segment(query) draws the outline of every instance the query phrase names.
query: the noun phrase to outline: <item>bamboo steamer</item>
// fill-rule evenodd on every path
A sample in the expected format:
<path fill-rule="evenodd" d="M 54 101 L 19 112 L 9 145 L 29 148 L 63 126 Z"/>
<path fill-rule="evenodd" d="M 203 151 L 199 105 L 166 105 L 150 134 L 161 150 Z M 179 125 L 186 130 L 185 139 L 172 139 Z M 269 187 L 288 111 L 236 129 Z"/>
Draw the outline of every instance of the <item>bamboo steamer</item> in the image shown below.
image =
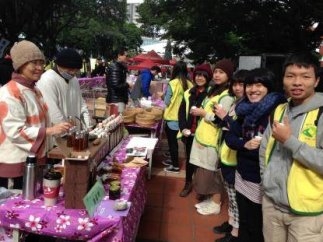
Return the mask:
<path fill-rule="evenodd" d="M 155 120 L 158 121 L 162 119 L 163 117 L 163 112 L 164 112 L 162 108 L 156 107 L 152 107 L 151 113 L 152 112 L 155 116 Z"/>
<path fill-rule="evenodd" d="M 123 118 L 123 122 L 126 123 L 134 123 L 135 121 L 135 119 L 136 113 L 132 111 L 125 110 L 122 114 Z"/>
<path fill-rule="evenodd" d="M 155 116 L 155 120 L 158 121 L 162 119 L 163 117 L 163 109 L 156 107 L 151 107 L 153 108 L 147 109 L 146 110 L 145 109 L 144 114 L 154 115 Z"/>
<path fill-rule="evenodd" d="M 155 123 L 155 115 L 151 114 L 143 113 L 141 114 L 137 114 L 135 118 L 135 122 L 139 125 L 143 127 L 150 127 L 154 125 Z"/>
<path fill-rule="evenodd" d="M 144 109 L 139 107 L 130 107 L 126 108 L 126 111 L 135 113 L 135 115 L 141 113 L 145 112 L 144 111 Z"/>

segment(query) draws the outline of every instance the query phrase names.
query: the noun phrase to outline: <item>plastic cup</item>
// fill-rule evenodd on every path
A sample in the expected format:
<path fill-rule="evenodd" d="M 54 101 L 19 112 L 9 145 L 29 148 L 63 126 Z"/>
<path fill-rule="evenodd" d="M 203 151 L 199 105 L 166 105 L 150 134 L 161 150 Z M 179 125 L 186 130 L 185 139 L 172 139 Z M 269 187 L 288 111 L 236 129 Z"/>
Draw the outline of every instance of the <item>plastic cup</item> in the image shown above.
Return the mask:
<path fill-rule="evenodd" d="M 261 140 L 262 138 L 262 136 L 255 136 L 254 138 L 258 140 Z"/>

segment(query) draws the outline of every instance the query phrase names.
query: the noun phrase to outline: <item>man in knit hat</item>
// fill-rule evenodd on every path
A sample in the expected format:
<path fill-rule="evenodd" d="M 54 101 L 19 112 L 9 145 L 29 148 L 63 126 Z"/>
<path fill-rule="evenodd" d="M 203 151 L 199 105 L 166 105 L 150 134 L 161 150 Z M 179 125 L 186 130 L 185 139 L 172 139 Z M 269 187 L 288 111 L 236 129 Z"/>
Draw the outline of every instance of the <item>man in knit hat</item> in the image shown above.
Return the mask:
<path fill-rule="evenodd" d="M 46 136 L 53 135 L 59 135 L 66 132 L 70 126 L 68 122 L 59 123 L 52 127 L 49 127 L 47 108 L 40 92 L 35 86 L 44 69 L 45 57 L 38 47 L 34 43 L 24 40 L 13 45 L 10 52 L 13 63 L 14 72 L 11 79 L 7 84 L 0 88 L 0 150 L 0 187 L 8 187 L 13 183 L 13 188 L 18 189 L 22 189 L 23 173 L 23 167 L 28 154 L 32 153 L 36 155 L 38 164 L 45 164 L 46 154 Z"/>
<path fill-rule="evenodd" d="M 57 54 L 55 62 L 56 64 L 53 69 L 47 70 L 41 77 L 37 84 L 38 87 L 41 91 L 48 106 L 51 122 L 55 124 L 67 120 L 69 116 L 75 117 L 81 120 L 81 123 L 77 122 L 76 124 L 86 129 L 91 127 L 91 118 L 86 104 L 82 96 L 82 95 L 78 79 L 76 77 L 77 72 L 82 68 L 82 58 L 74 49 L 66 48 Z"/>

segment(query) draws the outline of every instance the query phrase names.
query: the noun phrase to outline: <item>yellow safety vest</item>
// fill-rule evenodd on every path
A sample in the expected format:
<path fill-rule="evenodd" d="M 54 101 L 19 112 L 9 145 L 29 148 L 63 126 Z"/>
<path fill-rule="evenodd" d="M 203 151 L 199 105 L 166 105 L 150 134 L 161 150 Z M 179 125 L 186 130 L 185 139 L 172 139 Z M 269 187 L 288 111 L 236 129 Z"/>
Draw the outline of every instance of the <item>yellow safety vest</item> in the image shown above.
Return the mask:
<path fill-rule="evenodd" d="M 164 113 L 164 120 L 169 121 L 178 121 L 178 112 L 184 93 L 180 80 L 177 78 L 178 79 L 174 79 L 169 82 L 169 85 L 172 91 L 172 95 L 169 106 L 166 107 Z M 189 80 L 188 83 L 188 88 L 191 88 L 193 85 Z"/>
<path fill-rule="evenodd" d="M 213 147 L 217 149 L 218 149 L 220 140 L 222 133 L 222 128 L 212 122 L 207 122 L 204 118 L 202 119 L 201 119 L 197 127 L 195 134 L 196 141 L 205 146 Z M 220 94 L 213 97 L 209 99 L 207 97 L 204 101 L 203 106 L 204 110 L 208 113 L 212 112 L 215 103 L 220 103 L 220 101 L 223 97 L 228 96 L 229 96 L 228 91 L 227 89 Z"/>
<path fill-rule="evenodd" d="M 224 139 L 224 142 L 223 140 L 222 145 L 221 143 L 219 154 L 220 152 L 220 157 L 221 163 L 222 163 L 228 166 L 236 166 L 237 164 L 237 151 L 230 148 L 229 148 Z"/>
<path fill-rule="evenodd" d="M 287 193 L 290 206 L 293 213 L 300 215 L 317 215 L 323 213 L 323 176 L 315 172 L 304 166 L 296 160 L 293 161 L 287 180 Z M 303 142 L 312 147 L 316 147 L 317 124 L 315 123 L 318 118 L 319 108 L 307 113 L 304 118 L 302 126 L 300 130 L 298 139 Z M 268 165 L 273 151 L 277 141 L 270 135 L 266 149 L 265 159 L 265 165 Z M 286 109 L 287 103 L 278 106 L 275 111 L 274 116 L 274 120 L 278 120 L 281 121 L 284 115 Z"/>

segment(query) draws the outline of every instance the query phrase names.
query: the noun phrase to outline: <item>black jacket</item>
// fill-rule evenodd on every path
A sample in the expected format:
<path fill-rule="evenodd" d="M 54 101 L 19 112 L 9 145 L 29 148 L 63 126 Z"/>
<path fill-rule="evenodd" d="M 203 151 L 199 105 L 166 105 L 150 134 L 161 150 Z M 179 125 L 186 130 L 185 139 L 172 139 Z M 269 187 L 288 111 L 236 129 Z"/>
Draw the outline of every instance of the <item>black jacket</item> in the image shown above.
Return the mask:
<path fill-rule="evenodd" d="M 120 62 L 114 61 L 108 66 L 107 71 L 107 78 L 106 78 L 108 93 L 106 98 L 106 102 L 109 103 L 123 102 L 126 103 L 128 102 L 128 93 L 129 85 L 126 81 L 127 71 L 127 67 L 123 64 Z"/>
<path fill-rule="evenodd" d="M 178 114 L 180 132 L 181 131 L 184 129 L 191 129 L 193 121 L 193 120 L 195 117 L 191 115 L 190 114 L 186 115 L 186 102 L 184 98 L 183 99 L 180 106 Z M 196 85 L 189 90 L 190 97 L 189 95 L 189 110 L 190 110 L 192 106 L 201 107 L 201 105 L 203 101 L 207 95 L 207 92 L 205 91 L 201 93 L 197 94 Z"/>

